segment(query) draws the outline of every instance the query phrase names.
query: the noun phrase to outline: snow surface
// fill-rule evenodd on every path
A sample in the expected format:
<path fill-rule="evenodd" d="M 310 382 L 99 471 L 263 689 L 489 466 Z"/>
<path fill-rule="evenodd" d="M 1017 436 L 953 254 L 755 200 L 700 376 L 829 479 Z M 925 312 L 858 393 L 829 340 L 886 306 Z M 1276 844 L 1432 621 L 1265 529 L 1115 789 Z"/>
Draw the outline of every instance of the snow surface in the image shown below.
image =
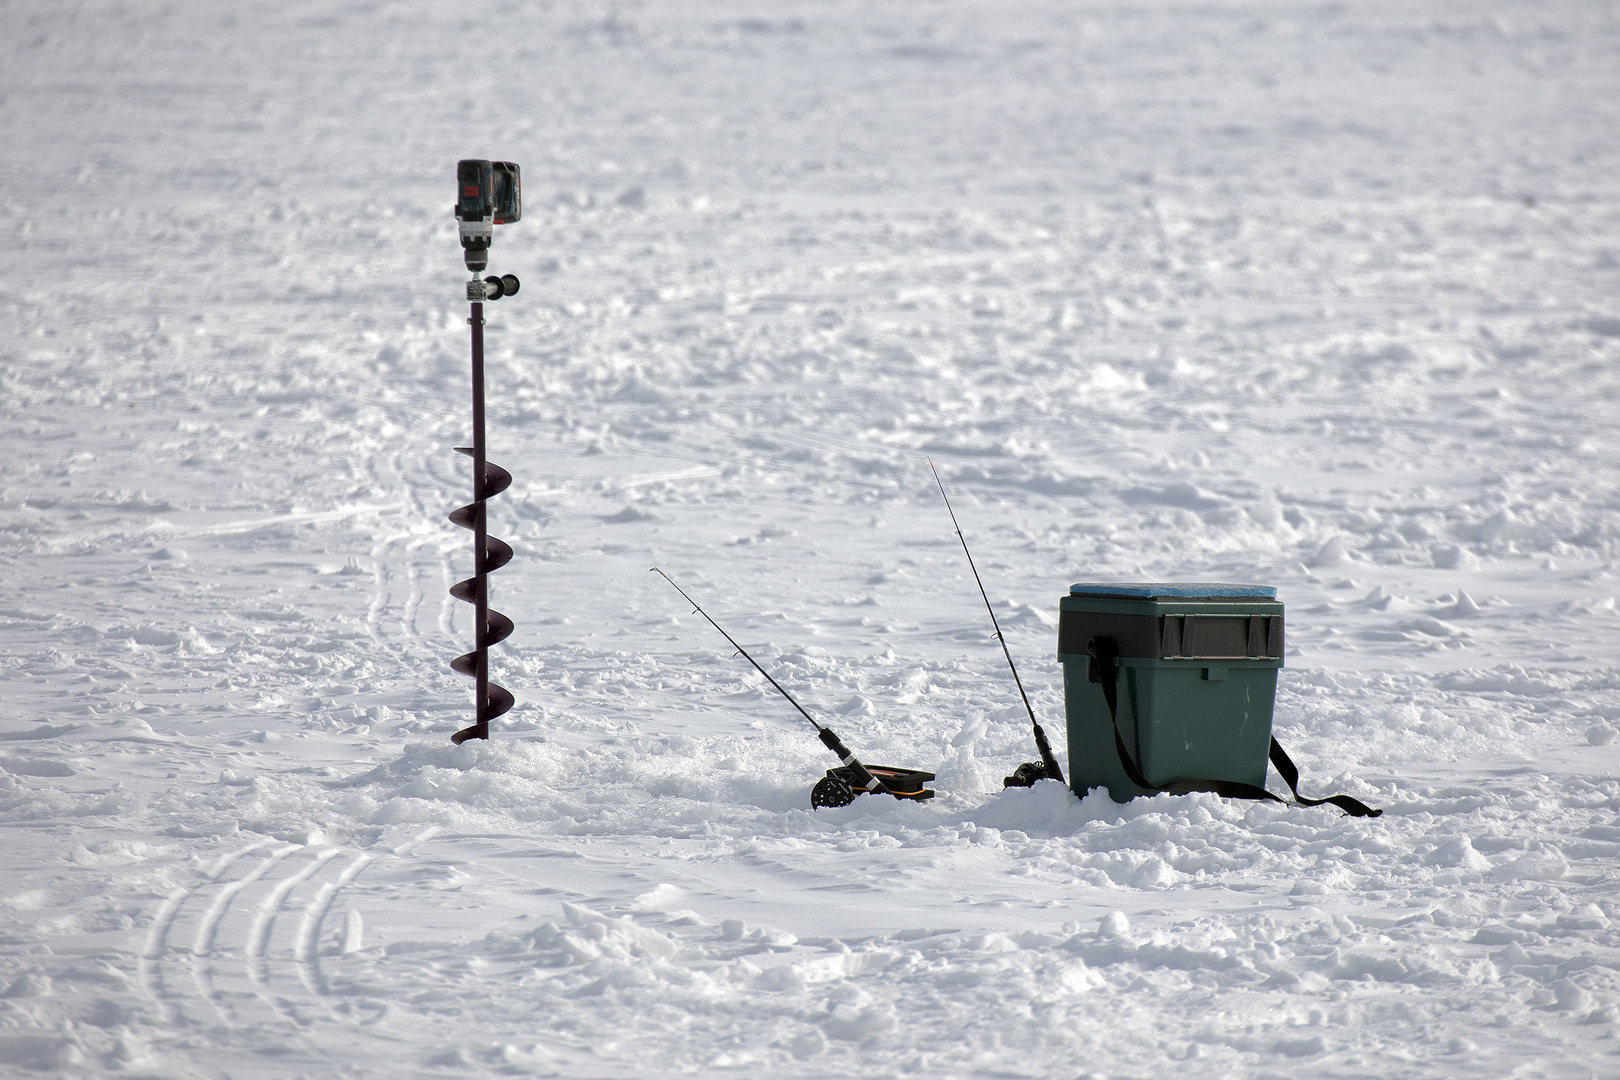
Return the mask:
<path fill-rule="evenodd" d="M 1 342 L 0 347 L 0 1075 L 168 1077 L 1157 1077 L 1189 1066 L 1210 1077 L 1620 1077 L 1620 493 L 1620 15 L 1603 0 L 857 2 L 822 0 L 505 4 L 77 0 L 0 5 Z M 927 468 L 943 473 L 1038 712 L 1063 751 L 1056 603 L 1074 581 L 1226 581 L 1276 585 L 1290 621 L 1275 724 L 1315 795 L 1342 789 L 1387 809 L 1379 820 L 1197 795 L 1116 804 L 1050 784 L 1003 793 L 1000 778 L 1034 753 L 1025 720 Z M 491 664 L 519 701 L 490 743 L 451 747 L 471 690 L 446 662 L 469 645 L 470 609 L 444 592 L 470 565 L 469 537 L 444 519 L 467 495 L 467 329 L 451 207 L 454 160 L 483 154 L 522 163 L 527 216 L 498 231 L 491 267 L 525 284 L 489 310 L 491 457 L 517 477 L 490 512 L 519 554 L 491 589 L 518 629 Z M 938 769 L 938 799 L 809 811 L 807 789 L 832 761 L 804 724 L 648 567 L 663 567 L 868 761 Z"/>

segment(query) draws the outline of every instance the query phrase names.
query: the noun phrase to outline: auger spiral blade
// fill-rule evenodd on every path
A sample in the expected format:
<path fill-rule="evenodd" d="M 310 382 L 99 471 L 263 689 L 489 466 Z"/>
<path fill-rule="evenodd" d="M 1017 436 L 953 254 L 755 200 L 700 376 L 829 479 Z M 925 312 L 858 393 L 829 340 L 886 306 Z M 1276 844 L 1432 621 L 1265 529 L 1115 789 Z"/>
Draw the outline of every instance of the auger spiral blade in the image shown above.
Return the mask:
<path fill-rule="evenodd" d="M 475 648 L 455 658 L 450 665 L 455 672 L 475 679 L 474 723 L 451 736 L 453 743 L 489 738 L 490 723 L 514 707 L 514 694 L 489 679 L 488 648 L 510 637 L 515 627 L 511 619 L 488 605 L 488 574 L 509 564 L 514 554 L 510 544 L 487 533 L 487 500 L 505 491 L 513 479 L 507 470 L 485 460 L 482 304 L 472 303 L 474 447 L 455 447 L 457 452 L 473 458 L 473 501 L 450 512 L 451 523 L 474 532 L 474 574 L 450 587 L 450 596 L 475 606 Z"/>

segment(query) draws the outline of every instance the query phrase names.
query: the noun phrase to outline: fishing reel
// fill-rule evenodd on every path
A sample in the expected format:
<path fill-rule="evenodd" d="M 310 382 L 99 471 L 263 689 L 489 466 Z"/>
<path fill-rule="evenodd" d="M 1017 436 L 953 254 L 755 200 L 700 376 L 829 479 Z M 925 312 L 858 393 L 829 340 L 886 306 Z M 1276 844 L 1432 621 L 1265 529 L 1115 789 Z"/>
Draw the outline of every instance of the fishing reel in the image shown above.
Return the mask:
<path fill-rule="evenodd" d="M 1004 788 L 1019 787 L 1031 787 L 1040 780 L 1047 779 L 1063 780 L 1061 775 L 1054 776 L 1045 763 L 1037 761 L 1021 763 L 1011 775 L 1004 778 Z"/>
<path fill-rule="evenodd" d="M 458 195 L 454 210 L 467 268 L 476 275 L 487 267 L 489 249 L 493 238 L 493 226 L 517 222 L 521 216 L 520 171 L 516 163 L 469 159 L 459 161 L 457 167 Z M 493 299 L 516 292 L 516 277 L 506 275 L 514 284 L 509 288 L 504 287 L 505 277 L 491 295 L 479 296 L 476 300 Z M 490 280 L 469 282 L 469 300 L 473 300 L 473 284 L 487 286 Z"/>
<path fill-rule="evenodd" d="M 826 775 L 811 789 L 811 808 L 834 808 L 849 805 L 858 795 L 876 793 L 879 788 L 862 786 L 853 766 L 841 766 L 827 771 Z M 890 795 L 902 800 L 921 801 L 933 798 L 936 793 L 922 785 L 935 779 L 935 774 L 925 771 L 870 764 L 864 768 L 872 776 L 880 780 Z"/>

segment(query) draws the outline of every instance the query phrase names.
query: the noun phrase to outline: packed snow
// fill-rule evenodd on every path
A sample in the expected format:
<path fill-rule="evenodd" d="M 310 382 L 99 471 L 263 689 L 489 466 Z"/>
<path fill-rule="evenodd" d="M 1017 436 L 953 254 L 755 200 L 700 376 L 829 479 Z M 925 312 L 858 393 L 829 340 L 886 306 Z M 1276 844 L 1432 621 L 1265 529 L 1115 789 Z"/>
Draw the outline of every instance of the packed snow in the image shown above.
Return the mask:
<path fill-rule="evenodd" d="M 1098 1077 L 1620 1077 L 1620 143 L 1620 17 L 1611 3 L 1562 0 L 679 1 L 481 5 L 315 0 L 259 5 L 94 1 L 0 6 L 0 313 L 0 1076 L 201 1078 Z M 945 480 L 1033 704 L 1066 765 L 1056 606 L 1073 581 L 1238 581 L 1277 586 L 1290 632 L 1274 724 L 1314 796 L 1342 790 L 1385 810 L 1379 819 L 1199 794 L 1115 802 L 1048 782 L 1004 792 L 1000 779 L 1035 754 L 1024 712 L 928 468 Z M 490 666 L 518 700 L 487 743 L 448 742 L 470 719 L 471 683 L 447 667 L 470 643 L 472 609 L 445 594 L 472 567 L 469 535 L 445 519 L 469 494 L 468 326 L 451 202 L 460 157 L 511 159 L 523 166 L 525 218 L 497 229 L 490 269 L 521 276 L 521 294 L 488 306 L 490 457 L 516 477 L 489 512 L 518 557 L 490 579 L 493 603 L 518 623 Z M 935 800 L 810 810 L 808 789 L 834 761 L 801 718 L 650 567 L 662 568 L 866 761 L 937 771 Z"/>

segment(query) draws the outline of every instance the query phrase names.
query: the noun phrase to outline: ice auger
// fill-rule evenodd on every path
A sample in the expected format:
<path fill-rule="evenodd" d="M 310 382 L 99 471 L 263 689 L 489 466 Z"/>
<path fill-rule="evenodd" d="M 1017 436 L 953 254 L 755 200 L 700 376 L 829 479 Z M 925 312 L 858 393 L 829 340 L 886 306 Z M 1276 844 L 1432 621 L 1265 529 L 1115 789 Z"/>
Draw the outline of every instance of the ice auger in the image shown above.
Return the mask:
<path fill-rule="evenodd" d="M 475 648 L 451 661 L 452 669 L 475 680 L 475 722 L 450 737 L 457 745 L 470 738 L 488 739 L 490 722 L 513 708 L 514 695 L 489 679 L 488 647 L 507 638 L 515 628 L 511 618 L 489 607 L 487 575 L 512 560 L 513 548 L 487 533 L 486 501 L 509 487 L 511 474 L 486 460 L 483 346 L 483 303 L 518 293 L 520 280 L 514 275 L 478 277 L 487 265 L 493 225 L 517 222 L 521 212 L 519 167 L 513 163 L 463 159 L 457 166 L 458 193 L 455 210 L 466 265 L 472 276 L 465 286 L 470 307 L 473 446 L 454 449 L 473 459 L 473 501 L 450 512 L 451 522 L 474 533 L 474 575 L 451 586 L 450 595 L 475 606 Z"/>

